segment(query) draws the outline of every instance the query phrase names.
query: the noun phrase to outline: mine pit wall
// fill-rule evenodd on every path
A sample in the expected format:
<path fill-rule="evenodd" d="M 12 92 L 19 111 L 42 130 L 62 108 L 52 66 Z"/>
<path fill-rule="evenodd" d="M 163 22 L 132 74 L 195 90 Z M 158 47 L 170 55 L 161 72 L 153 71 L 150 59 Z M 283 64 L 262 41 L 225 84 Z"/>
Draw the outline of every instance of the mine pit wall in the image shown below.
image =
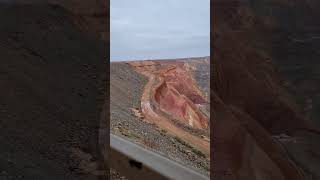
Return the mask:
<path fill-rule="evenodd" d="M 185 124 L 187 124 L 195 128 L 201 129 L 205 129 L 208 128 L 208 119 L 203 116 L 202 113 L 197 111 L 197 108 L 189 98 L 184 95 L 179 93 L 174 87 L 167 84 L 166 81 L 162 80 L 162 82 L 158 86 L 154 88 L 154 97 L 153 95 L 154 100 L 158 105 L 159 106 L 161 111 L 165 112 L 171 115 Z"/>
<path fill-rule="evenodd" d="M 205 103 L 205 100 L 200 95 L 190 88 L 190 86 L 186 86 L 187 82 L 179 81 L 181 82 L 175 83 L 167 83 L 173 86 L 180 94 L 184 94 L 186 96 L 195 104 L 201 104 Z"/>
<path fill-rule="evenodd" d="M 186 96 L 195 104 L 202 104 L 206 103 L 205 99 L 203 98 L 203 94 L 197 85 L 197 83 L 192 77 L 192 72 L 190 68 L 188 68 L 188 65 L 185 61 L 184 65 L 179 68 L 176 68 L 174 77 L 167 76 L 167 74 L 165 75 L 165 79 L 167 83 L 175 87 L 175 88 L 180 94 L 184 94 Z"/>

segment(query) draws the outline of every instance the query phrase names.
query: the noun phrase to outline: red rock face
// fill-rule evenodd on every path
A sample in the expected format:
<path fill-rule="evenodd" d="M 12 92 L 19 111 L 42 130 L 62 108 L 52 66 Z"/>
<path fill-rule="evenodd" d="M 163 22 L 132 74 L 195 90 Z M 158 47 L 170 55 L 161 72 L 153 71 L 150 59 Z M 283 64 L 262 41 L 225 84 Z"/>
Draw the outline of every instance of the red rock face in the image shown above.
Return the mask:
<path fill-rule="evenodd" d="M 205 102 L 204 98 L 199 94 L 199 90 L 196 90 L 196 86 L 187 71 L 181 67 L 177 66 L 177 67 L 166 72 L 160 75 L 164 78 L 163 82 L 155 91 L 155 100 L 159 105 L 161 110 L 171 115 L 185 124 L 195 128 L 203 129 L 208 128 L 208 119 L 201 114 L 196 106 L 196 105 L 200 105 Z"/>
<path fill-rule="evenodd" d="M 197 106 L 201 105 L 206 102 L 188 70 L 183 61 L 144 61 L 146 62 L 141 62 L 143 65 L 140 64 L 135 66 L 142 71 L 154 74 L 158 79 L 159 82 L 155 85 L 152 93 L 155 102 L 159 109 L 164 112 L 186 125 L 193 127 L 193 128 L 204 129 L 208 128 L 208 118 L 203 115 L 199 110 Z"/>
<path fill-rule="evenodd" d="M 141 61 L 129 62 L 138 72 L 149 78 L 149 80 L 145 86 L 141 99 L 141 108 L 144 116 L 144 120 L 156 124 L 161 128 L 191 144 L 193 146 L 198 149 L 209 157 L 210 155 L 209 142 L 208 134 L 203 137 L 199 137 L 185 130 L 184 127 L 187 126 L 196 129 L 204 129 L 207 133 L 209 126 L 209 121 L 207 117 L 200 112 L 199 106 L 205 102 L 206 102 L 191 75 L 187 67 L 183 61 L 176 61 L 172 60 L 170 61 Z M 172 119 L 174 119 L 185 126 L 182 127 L 173 122 Z"/>

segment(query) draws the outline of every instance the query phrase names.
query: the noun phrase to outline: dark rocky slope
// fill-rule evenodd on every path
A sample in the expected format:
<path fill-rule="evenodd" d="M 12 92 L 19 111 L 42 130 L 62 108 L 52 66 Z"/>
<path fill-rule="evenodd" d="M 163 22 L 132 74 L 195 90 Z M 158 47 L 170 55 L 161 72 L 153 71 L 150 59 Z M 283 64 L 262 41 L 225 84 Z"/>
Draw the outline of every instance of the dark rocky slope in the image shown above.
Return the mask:
<path fill-rule="evenodd" d="M 214 56 L 214 75 L 212 81 L 214 100 L 210 100 L 213 106 L 213 125 L 212 148 L 215 153 L 212 163 L 216 179 L 311 179 L 319 179 L 318 169 L 320 160 L 318 156 L 320 142 L 315 138 L 319 136 L 318 118 L 311 117 L 309 113 L 317 114 L 318 75 L 319 65 L 318 60 L 318 40 L 316 36 L 320 27 L 318 22 L 314 21 L 319 15 L 311 1 L 296 0 L 282 1 L 278 0 L 270 1 L 235 1 L 217 1 L 213 4 L 214 16 L 214 35 L 215 39 L 212 49 Z M 255 155 L 253 159 L 247 154 L 249 149 Z"/>
<path fill-rule="evenodd" d="M 13 4 L 0 4 L 0 52 L 1 56 L 0 73 L 1 94 L 0 103 L 0 179 L 78 179 L 97 179 L 100 170 L 98 140 L 98 133 L 100 114 L 106 88 L 105 82 L 106 68 L 105 64 L 108 47 L 105 42 L 81 32 L 72 19 L 73 14 L 60 6 L 37 3 L 25 5 L 11 3 Z"/>

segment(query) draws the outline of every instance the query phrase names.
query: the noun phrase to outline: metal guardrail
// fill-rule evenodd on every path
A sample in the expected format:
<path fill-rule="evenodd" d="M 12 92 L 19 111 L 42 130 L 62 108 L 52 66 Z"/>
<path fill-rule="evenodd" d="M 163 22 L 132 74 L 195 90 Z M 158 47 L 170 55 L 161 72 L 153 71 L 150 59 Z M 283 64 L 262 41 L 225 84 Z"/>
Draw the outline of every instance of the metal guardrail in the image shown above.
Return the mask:
<path fill-rule="evenodd" d="M 161 180 L 165 179 L 184 180 L 209 180 L 210 178 L 206 176 L 175 162 L 164 157 L 154 152 L 150 151 L 135 144 L 116 135 L 110 134 L 110 166 L 129 179 L 133 179 L 134 180 L 139 179 L 144 179 Z"/>

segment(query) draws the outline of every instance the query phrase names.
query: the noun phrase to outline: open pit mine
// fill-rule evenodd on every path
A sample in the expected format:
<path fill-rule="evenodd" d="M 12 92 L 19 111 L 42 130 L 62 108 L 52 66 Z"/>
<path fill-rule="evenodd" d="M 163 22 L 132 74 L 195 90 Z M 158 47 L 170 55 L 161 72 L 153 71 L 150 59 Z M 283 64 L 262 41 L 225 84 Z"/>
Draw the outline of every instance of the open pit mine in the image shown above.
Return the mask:
<path fill-rule="evenodd" d="M 111 132 L 125 136 L 133 141 L 135 141 L 145 147 L 166 155 L 170 158 L 183 164 L 197 168 L 205 173 L 209 173 L 210 144 L 209 131 L 210 122 L 209 119 L 209 57 L 201 58 L 164 60 L 155 60 L 116 62 L 111 62 Z M 116 113 L 121 107 L 122 111 L 122 115 L 126 114 L 126 119 L 120 119 Z"/>

